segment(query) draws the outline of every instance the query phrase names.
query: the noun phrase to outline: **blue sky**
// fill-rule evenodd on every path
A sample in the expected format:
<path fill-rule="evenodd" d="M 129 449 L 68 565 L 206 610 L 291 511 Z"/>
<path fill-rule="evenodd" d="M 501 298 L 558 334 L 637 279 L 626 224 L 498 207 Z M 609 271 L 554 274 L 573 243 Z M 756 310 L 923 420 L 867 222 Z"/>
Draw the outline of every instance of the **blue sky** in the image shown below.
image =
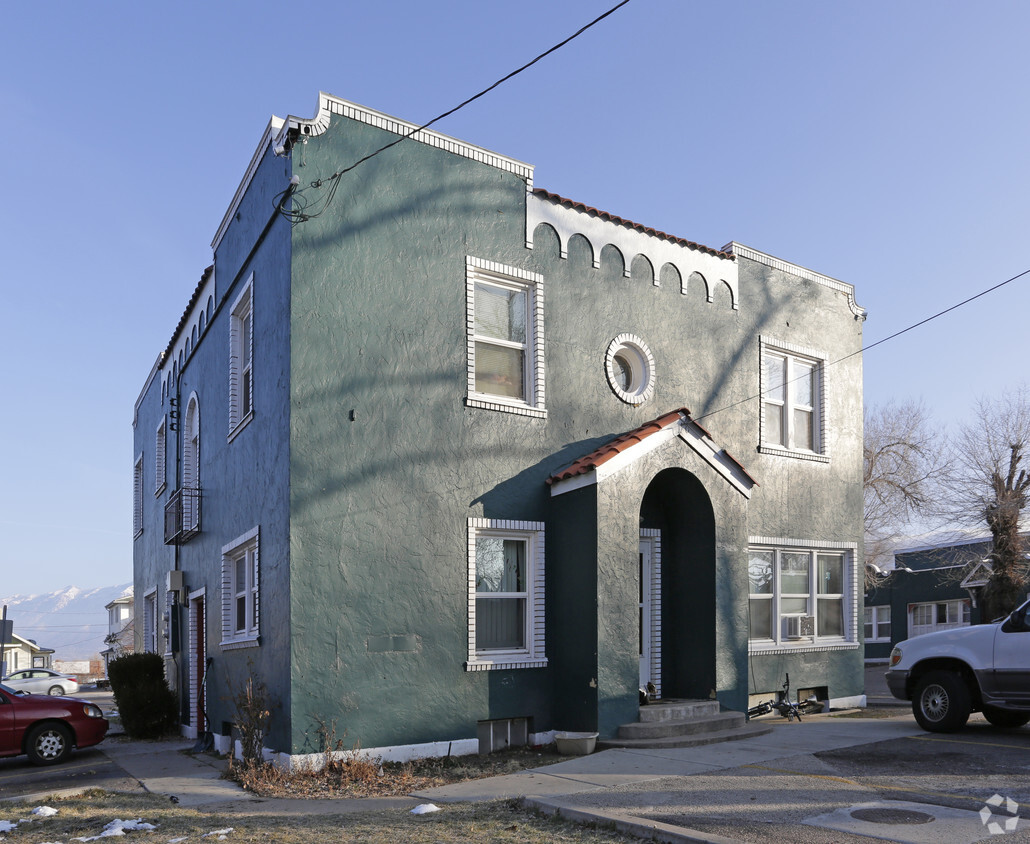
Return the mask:
<path fill-rule="evenodd" d="M 0 33 L 0 107 L 6 116 L 0 213 L 4 331 L 0 332 L 3 464 L 0 474 L 0 595 L 131 581 L 132 407 L 150 369 L 212 255 L 209 244 L 271 114 L 311 117 L 319 89 L 414 122 L 425 122 L 502 77 L 615 4 L 615 0 L 308 2 L 19 4 L 8 9 Z M 855 285 L 868 344 L 1029 268 L 1025 252 L 1030 184 L 1025 33 L 1030 30 L 1030 4 L 1023 2 L 708 2 L 635 0 L 550 58 L 433 128 L 536 166 L 535 185 L 669 233 L 716 247 L 735 240 Z M 972 400 L 1024 381 L 1030 279 L 1024 279 L 865 355 L 866 404 L 921 396 L 941 424 L 963 421 Z"/>

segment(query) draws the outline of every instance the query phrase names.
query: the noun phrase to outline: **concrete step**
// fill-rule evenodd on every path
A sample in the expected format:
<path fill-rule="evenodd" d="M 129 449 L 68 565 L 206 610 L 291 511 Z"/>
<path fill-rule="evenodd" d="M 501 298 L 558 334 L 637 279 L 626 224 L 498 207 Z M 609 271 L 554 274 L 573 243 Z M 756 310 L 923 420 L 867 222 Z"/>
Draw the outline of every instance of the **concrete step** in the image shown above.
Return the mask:
<path fill-rule="evenodd" d="M 639 721 L 644 722 L 671 721 L 679 721 L 719 714 L 721 705 L 716 700 L 697 700 L 673 699 L 659 701 L 639 707 L 638 714 Z"/>
<path fill-rule="evenodd" d="M 711 732 L 653 738 L 616 738 L 598 741 L 597 749 L 612 749 L 616 748 L 635 749 L 679 748 L 700 746 L 722 742 L 740 740 L 766 734 L 772 731 L 772 726 L 752 722 L 739 727 Z"/>
<path fill-rule="evenodd" d="M 746 723 L 745 715 L 739 712 L 727 711 L 681 719 L 631 723 L 620 726 L 618 730 L 618 739 L 642 739 L 663 738 L 724 731 L 741 727 Z"/>

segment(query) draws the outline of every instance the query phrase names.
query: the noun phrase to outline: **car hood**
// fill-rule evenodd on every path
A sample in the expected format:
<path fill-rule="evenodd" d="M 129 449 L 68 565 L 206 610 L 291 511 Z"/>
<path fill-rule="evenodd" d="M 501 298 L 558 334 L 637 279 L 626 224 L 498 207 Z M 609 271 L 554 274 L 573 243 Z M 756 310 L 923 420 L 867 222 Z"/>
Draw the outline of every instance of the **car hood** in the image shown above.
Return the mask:
<path fill-rule="evenodd" d="M 956 648 L 964 648 L 973 646 L 981 640 L 992 641 L 996 633 L 998 624 L 985 624 L 932 632 L 899 642 L 897 646 L 907 658 L 909 652 L 914 653 L 931 649 L 936 652 Z"/>
<path fill-rule="evenodd" d="M 43 694 L 24 693 L 26 694 L 15 695 L 16 699 L 22 700 L 26 700 L 60 702 L 69 705 L 83 702 L 82 700 L 67 696 L 54 696 Z"/>

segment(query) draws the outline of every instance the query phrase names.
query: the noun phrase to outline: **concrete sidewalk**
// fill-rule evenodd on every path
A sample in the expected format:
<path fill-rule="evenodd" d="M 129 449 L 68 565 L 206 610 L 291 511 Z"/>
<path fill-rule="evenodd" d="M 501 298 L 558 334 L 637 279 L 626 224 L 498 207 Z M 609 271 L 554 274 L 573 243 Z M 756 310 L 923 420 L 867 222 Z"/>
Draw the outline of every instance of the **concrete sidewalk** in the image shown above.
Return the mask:
<path fill-rule="evenodd" d="M 257 815 L 330 814 L 412 808 L 420 802 L 446 803 L 521 798 L 530 806 L 576 820 L 610 824 L 639 837 L 671 842 L 706 842 L 784 840 L 814 844 L 869 844 L 871 838 L 899 842 L 965 844 L 990 838 L 978 812 L 922 802 L 883 800 L 883 791 L 842 776 L 814 754 L 882 742 L 896 742 L 900 754 L 909 737 L 925 736 L 909 713 L 902 710 L 890 718 L 846 718 L 824 715 L 806 717 L 801 723 L 771 718 L 774 729 L 768 734 L 739 741 L 699 747 L 654 750 L 612 749 L 511 775 L 475 780 L 419 791 L 408 797 L 316 800 L 258 798 L 222 776 L 226 762 L 210 755 L 188 753 L 194 742 L 105 742 L 100 749 L 150 792 L 176 797 L 178 804 L 211 813 Z M 1027 821 L 1020 821 L 1018 829 L 1005 837 L 1005 842 L 1030 841 Z"/>
<path fill-rule="evenodd" d="M 909 736 L 925 736 L 910 716 L 900 711 L 897 717 L 876 719 L 812 716 L 799 723 L 776 719 L 772 733 L 735 742 L 689 748 L 650 750 L 613 749 L 518 774 L 472 781 L 416 792 L 416 796 L 437 803 L 520 797 L 530 806 L 571 819 L 609 824 L 640 837 L 669 842 L 712 842 L 781 840 L 814 844 L 869 844 L 871 838 L 913 844 L 967 844 L 989 838 L 979 812 L 926 803 L 882 799 L 882 791 L 841 776 L 814 754 L 881 742 L 903 742 Z M 1025 820 L 1005 842 L 1030 840 Z"/>

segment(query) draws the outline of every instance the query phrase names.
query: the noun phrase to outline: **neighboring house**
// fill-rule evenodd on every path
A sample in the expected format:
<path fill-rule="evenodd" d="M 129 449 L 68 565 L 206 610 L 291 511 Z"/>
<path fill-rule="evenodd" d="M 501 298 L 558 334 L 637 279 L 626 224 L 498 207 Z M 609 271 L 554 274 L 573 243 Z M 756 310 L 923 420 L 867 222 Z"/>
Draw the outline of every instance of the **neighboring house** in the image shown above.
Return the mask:
<path fill-rule="evenodd" d="M 987 558 L 993 548 L 991 539 L 977 538 L 895 552 L 894 569 L 883 573 L 865 594 L 865 658 L 870 661 L 887 661 L 894 644 L 920 634 L 979 623 L 978 592 L 991 572 Z"/>
<path fill-rule="evenodd" d="M 7 642 L 4 647 L 1 661 L 6 665 L 5 676 L 15 671 L 30 668 L 50 668 L 54 650 L 40 647 L 35 641 L 13 634 L 13 642 Z"/>
<path fill-rule="evenodd" d="M 225 750 L 234 716 L 231 699 L 252 671 L 266 686 L 273 706 L 265 746 L 285 759 L 318 751 L 320 723 L 389 758 L 476 750 L 479 728 L 525 731 L 537 742 L 560 730 L 597 730 L 604 738 L 637 717 L 638 686 L 653 681 L 661 698 L 714 698 L 735 711 L 779 689 L 788 671 L 793 686 L 843 704 L 862 701 L 862 331 L 864 315 L 849 285 L 737 243 L 714 250 L 535 188 L 531 165 L 425 130 L 339 177 L 338 171 L 415 129 L 410 124 L 324 94 L 314 119 L 272 119 L 213 240 L 214 256 L 138 396 L 134 416 L 134 555 L 137 647 L 165 655 L 168 677 L 180 693 L 186 735 L 210 729 Z M 290 224 L 276 204 L 305 213 Z"/>
<path fill-rule="evenodd" d="M 105 608 L 108 612 L 108 633 L 105 639 L 106 648 L 100 654 L 103 661 L 103 674 L 107 676 L 107 668 L 111 660 L 128 653 L 133 653 L 135 644 L 134 609 L 134 598 L 131 590 L 126 594 L 108 603 Z"/>

